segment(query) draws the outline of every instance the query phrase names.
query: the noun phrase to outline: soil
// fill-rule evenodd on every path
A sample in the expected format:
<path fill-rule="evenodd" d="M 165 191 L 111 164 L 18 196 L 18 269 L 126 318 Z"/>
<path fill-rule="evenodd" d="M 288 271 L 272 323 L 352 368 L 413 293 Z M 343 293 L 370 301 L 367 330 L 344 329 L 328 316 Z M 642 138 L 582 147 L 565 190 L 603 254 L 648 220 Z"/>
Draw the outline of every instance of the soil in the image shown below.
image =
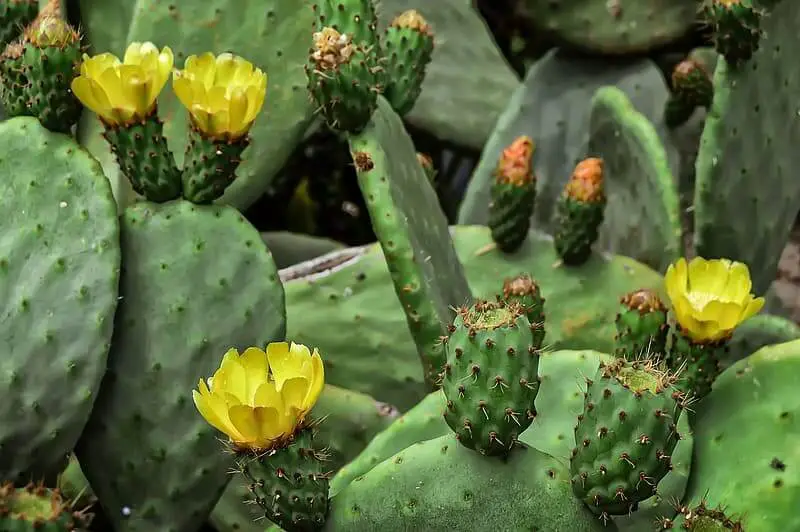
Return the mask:
<path fill-rule="evenodd" d="M 800 323 L 800 227 L 795 227 L 783 252 L 779 263 L 778 276 L 774 284 L 776 293 L 786 308 L 791 319 L 797 323 Z"/>

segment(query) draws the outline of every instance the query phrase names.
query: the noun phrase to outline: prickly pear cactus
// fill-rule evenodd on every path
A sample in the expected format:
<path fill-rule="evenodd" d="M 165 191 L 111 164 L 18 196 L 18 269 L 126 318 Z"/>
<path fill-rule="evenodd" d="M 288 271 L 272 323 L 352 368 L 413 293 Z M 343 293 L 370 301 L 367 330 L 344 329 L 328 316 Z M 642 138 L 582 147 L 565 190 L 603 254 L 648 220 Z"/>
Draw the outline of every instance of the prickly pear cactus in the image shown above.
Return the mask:
<path fill-rule="evenodd" d="M 796 29 L 800 24 L 800 2 L 781 1 L 764 18 L 760 48 L 742 69 L 733 68 L 721 58 L 714 74 L 715 96 L 702 136 L 696 167 L 697 177 L 694 200 L 694 246 L 698 255 L 709 258 L 725 257 L 748 264 L 756 293 L 764 293 L 775 278 L 778 261 L 794 223 L 800 201 L 800 183 L 794 177 L 794 170 L 800 162 L 797 140 L 800 136 L 800 117 L 797 112 L 796 96 L 800 91 L 800 64 L 790 51 L 791 43 L 796 41 Z"/>
<path fill-rule="evenodd" d="M 618 357 L 634 360 L 651 353 L 661 356 L 665 355 L 668 332 L 668 322 L 667 309 L 657 294 L 650 290 L 641 289 L 624 295 L 620 299 L 620 310 L 615 319 L 617 330 L 616 340 L 617 344 L 616 353 Z"/>
<path fill-rule="evenodd" d="M 103 377 L 117 303 L 120 260 L 119 225 L 111 190 L 96 161 L 67 136 L 47 131 L 35 118 L 21 117 L 0 122 L 0 207 L 5 214 L 0 218 L 0 297 L 3 318 L 0 322 L 0 336 L 4 349 L 0 388 L 5 399 L 0 404 L 0 476 L 3 480 L 30 479 L 26 472 L 54 467 L 72 450 L 89 416 Z"/>
<path fill-rule="evenodd" d="M 122 215 L 122 256 L 121 302 L 116 321 L 108 368 L 95 408 L 75 451 L 85 474 L 116 529 L 133 532 L 156 530 L 196 530 L 206 519 L 228 481 L 232 458 L 221 450 L 217 432 L 197 413 L 187 391 L 196 386 L 198 376 L 212 374 L 219 356 L 232 347 L 265 346 L 269 341 L 283 340 L 285 331 L 284 297 L 274 264 L 258 233 L 231 207 L 197 206 L 183 200 L 158 205 L 143 201 L 128 208 Z"/>

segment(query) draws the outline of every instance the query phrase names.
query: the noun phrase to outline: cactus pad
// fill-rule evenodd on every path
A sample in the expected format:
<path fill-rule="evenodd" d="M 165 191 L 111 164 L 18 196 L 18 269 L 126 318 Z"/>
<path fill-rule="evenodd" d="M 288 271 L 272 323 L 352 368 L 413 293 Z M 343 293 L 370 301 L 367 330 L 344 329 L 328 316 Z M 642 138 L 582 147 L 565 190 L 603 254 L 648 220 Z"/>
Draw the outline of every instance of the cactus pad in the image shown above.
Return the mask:
<path fill-rule="evenodd" d="M 0 385 L 5 397 L 0 406 L 0 479 L 13 480 L 34 466 L 45 468 L 56 465 L 70 452 L 88 420 L 105 369 L 118 295 L 120 252 L 116 207 L 107 182 L 95 160 L 67 136 L 47 131 L 35 118 L 19 117 L 0 123 L 0 207 L 4 214 L 0 223 L 0 300 L 3 306 L 0 330 L 4 353 Z"/>
<path fill-rule="evenodd" d="M 794 223 L 800 201 L 800 181 L 794 178 L 800 159 L 797 141 L 800 137 L 800 117 L 797 112 L 796 94 L 800 94 L 800 63 L 791 51 L 800 23 L 800 2 L 782 1 L 763 20 L 764 35 L 759 49 L 742 69 L 732 69 L 722 58 L 718 63 L 714 78 L 715 95 L 704 129 L 696 165 L 697 177 L 694 200 L 695 214 L 694 244 L 697 254 L 709 259 L 722 257 L 746 263 L 751 273 L 755 293 L 764 293 L 775 278 L 779 259 Z"/>
<path fill-rule="evenodd" d="M 272 258 L 256 230 L 231 207 L 197 206 L 181 200 L 164 204 L 138 203 L 123 212 L 121 233 L 123 264 L 120 293 L 122 297 L 116 321 L 107 374 L 100 389 L 98 403 L 75 451 L 86 475 L 115 527 L 130 531 L 171 530 L 196 530 L 207 518 L 228 480 L 231 458 L 218 440 L 219 434 L 199 415 L 191 401 L 191 391 L 200 376 L 213 374 L 221 357 L 229 348 L 263 347 L 271 341 L 283 341 L 285 332 L 284 295 Z"/>
<path fill-rule="evenodd" d="M 635 109 L 625 93 L 613 87 L 599 89 L 593 100 L 590 123 L 589 155 L 604 159 L 608 202 L 598 244 L 602 249 L 634 258 L 659 271 L 663 271 L 681 255 L 681 237 L 680 208 L 677 188 L 670 168 L 667 154 L 659 137 L 651 122 Z"/>
<path fill-rule="evenodd" d="M 616 339 L 618 346 L 616 350 L 617 356 L 628 359 L 636 359 L 651 353 L 661 356 L 665 355 L 668 332 L 668 324 L 667 309 L 657 294 L 650 290 L 637 290 L 620 297 L 620 311 L 616 316 L 617 334 Z"/>

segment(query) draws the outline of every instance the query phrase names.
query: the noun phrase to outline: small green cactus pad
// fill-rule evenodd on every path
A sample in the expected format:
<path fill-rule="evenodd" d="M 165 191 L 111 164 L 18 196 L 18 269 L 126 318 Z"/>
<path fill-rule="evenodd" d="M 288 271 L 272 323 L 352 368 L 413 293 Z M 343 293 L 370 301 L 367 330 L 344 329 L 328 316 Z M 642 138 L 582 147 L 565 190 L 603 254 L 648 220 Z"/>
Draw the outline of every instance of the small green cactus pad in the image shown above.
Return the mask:
<path fill-rule="evenodd" d="M 278 268 L 284 268 L 319 257 L 328 253 L 346 248 L 344 244 L 325 238 L 283 231 L 261 233 L 262 240 L 266 243 Z"/>
<path fill-rule="evenodd" d="M 0 404 L 0 479 L 14 480 L 31 468 L 49 468 L 59 463 L 70 451 L 80 435 L 92 409 L 105 369 L 117 302 L 120 264 L 119 225 L 111 190 L 97 162 L 68 136 L 49 132 L 35 118 L 19 117 L 0 123 L 0 208 L 4 214 L 0 223 L 0 300 L 3 306 L 0 334 L 3 344 L 3 368 L 0 379 L 4 399 Z"/>
<path fill-rule="evenodd" d="M 530 530 L 568 530 L 572 532 L 607 531 L 616 529 L 612 522 L 606 527 L 569 492 L 568 474 L 560 460 L 527 446 L 521 446 L 504 461 L 488 459 L 460 445 L 452 433 L 408 447 L 384 461 L 340 491 L 333 499 L 328 523 L 332 530 L 380 530 L 388 532 L 411 530 L 429 530 L 433 522 L 439 530 L 479 531 L 492 530 L 517 530 L 521 525 Z"/>
<path fill-rule="evenodd" d="M 231 347 L 242 349 L 285 339 L 284 295 L 273 260 L 256 230 L 232 207 L 198 206 L 181 200 L 163 204 L 139 203 L 127 208 L 120 219 L 123 263 L 119 305 L 107 372 L 96 406 L 76 449 L 83 470 L 115 527 L 128 531 L 195 530 L 207 518 L 228 480 L 231 457 L 225 453 L 219 434 L 200 416 L 190 398 L 199 378 L 206 378 L 215 372 L 223 354 Z"/>
<path fill-rule="evenodd" d="M 647 51 L 668 44 L 681 38 L 691 30 L 695 22 L 697 11 L 696 0 L 674 0 L 665 2 L 661 0 L 627 2 L 620 0 L 524 0 L 523 5 L 537 31 L 549 33 L 564 44 L 594 53 L 611 54 L 628 54 Z"/>
<path fill-rule="evenodd" d="M 377 0 L 379 25 L 382 32 L 396 16 L 410 9 L 417 9 L 433 29 L 435 44 L 431 62 L 427 67 L 421 93 L 410 113 L 404 117 L 410 124 L 430 133 L 436 138 L 479 151 L 491 134 L 497 120 L 511 95 L 520 85 L 518 77 L 503 57 L 484 21 L 471 5 L 463 0 Z M 467 62 L 471 67 L 465 68 Z"/>
<path fill-rule="evenodd" d="M 378 97 L 378 106 L 369 124 L 360 134 L 350 135 L 348 140 L 362 193 L 394 284 L 396 294 L 407 314 L 408 324 L 424 366 L 426 382 L 433 382 L 443 366 L 445 358 L 441 343 L 444 327 L 452 318 L 451 308 L 471 303 L 471 292 L 448 230 L 447 220 L 440 206 L 435 192 L 417 159 L 416 152 L 400 118 L 385 99 Z"/>
<path fill-rule="evenodd" d="M 789 50 L 797 37 L 797 29 L 800 25 L 800 2 L 781 1 L 763 20 L 762 44 L 744 68 L 733 70 L 722 58 L 718 63 L 714 77 L 715 94 L 702 136 L 700 150 L 696 164 L 697 179 L 694 198 L 695 224 L 694 242 L 697 255 L 709 258 L 723 257 L 743 262 L 749 266 L 755 292 L 764 293 L 775 278 L 779 258 L 792 229 L 800 200 L 800 182 L 795 177 L 800 160 L 797 140 L 800 136 L 800 117 L 797 112 L 796 94 L 800 94 L 800 63 Z"/>
<path fill-rule="evenodd" d="M 797 444 L 800 433 L 800 394 L 796 393 L 800 370 L 800 339 L 763 348 L 728 368 L 715 382 L 713 391 L 696 407 L 695 438 L 695 459 L 685 504 L 692 507 L 705 499 L 709 507 L 724 505 L 728 514 L 742 516 L 746 532 L 766 532 L 800 529 L 800 515 L 797 511 L 797 502 L 800 498 L 800 448 Z"/>
<path fill-rule="evenodd" d="M 399 15 L 384 32 L 380 38 L 385 62 L 384 66 L 386 73 L 384 77 L 385 83 L 384 96 L 401 116 L 406 115 L 414 106 L 420 94 L 427 67 L 431 60 L 431 56 L 434 49 L 434 37 L 430 25 L 415 9 Z"/>
<path fill-rule="evenodd" d="M 681 255 L 681 226 L 678 193 L 664 146 L 651 122 L 635 108 L 625 93 L 614 87 L 604 87 L 596 93 L 592 102 L 590 124 L 589 155 L 603 159 L 605 164 L 606 186 L 608 202 L 598 244 L 603 249 L 636 259 L 662 272 Z"/>
<path fill-rule="evenodd" d="M 4 48 L 9 43 L 17 38 L 22 32 L 25 27 L 34 20 L 38 12 L 38 0 L 4 0 L 0 5 L 0 47 Z"/>
<path fill-rule="evenodd" d="M 620 299 L 620 309 L 615 321 L 617 329 L 615 354 L 621 358 L 631 360 L 640 358 L 644 355 L 654 354 L 662 357 L 666 351 L 666 343 L 669 330 L 667 308 L 658 295 L 654 291 L 640 289 L 624 295 Z"/>
<path fill-rule="evenodd" d="M 544 310 L 545 300 L 541 294 L 541 286 L 528 274 L 520 274 L 503 280 L 502 297 L 506 302 L 516 302 L 521 304 L 531 326 L 534 348 L 538 350 L 542 348 L 546 333 L 546 320 Z"/>
<path fill-rule="evenodd" d="M 606 59 L 577 58 L 564 51 L 555 50 L 548 53 L 530 69 L 522 86 L 516 91 L 498 120 L 493 133 L 486 143 L 459 210 L 458 223 L 487 225 L 492 177 L 502 150 L 516 138 L 527 134 L 536 144 L 534 172 L 537 177 L 537 196 L 533 220 L 534 227 L 552 233 L 555 227 L 554 213 L 556 201 L 571 175 L 576 164 L 587 155 L 590 136 L 590 119 L 592 98 L 598 89 L 605 86 L 615 86 L 628 95 L 635 109 L 656 124 L 660 124 L 664 106 L 669 94 L 662 75 L 657 66 L 649 60 L 625 61 L 610 65 Z M 678 153 L 668 152 L 670 165 L 677 168 Z M 656 130 L 666 139 L 666 129 L 660 126 Z"/>
<path fill-rule="evenodd" d="M 43 485 L 35 485 L 31 483 L 22 488 L 15 488 L 11 482 L 0 486 L 0 531 L 9 532 L 88 532 L 92 519 L 92 514 L 72 506 L 71 501 L 65 500 L 59 491 L 49 489 Z"/>
<path fill-rule="evenodd" d="M 405 410 L 423 398 L 422 373 L 403 310 L 397 301 L 381 248 L 375 244 L 361 248 L 353 248 L 281 271 L 281 276 L 286 284 L 289 336 L 298 342 L 318 346 L 326 358 L 326 379 L 330 383 L 363 392 Z M 662 289 L 663 279 L 650 269 L 628 258 L 596 255 L 580 268 L 554 268 L 557 259 L 551 237 L 533 231 L 518 252 L 511 257 L 496 250 L 483 252 L 492 242 L 488 228 L 477 226 L 455 226 L 451 231 L 457 254 L 462 263 L 475 297 L 492 298 L 502 293 L 503 279 L 527 272 L 539 282 L 546 303 L 547 325 L 546 345 L 556 349 L 591 348 L 614 351 L 614 320 L 620 295 L 639 288 Z M 358 326 L 360 332 L 358 342 L 340 332 Z"/>
<path fill-rule="evenodd" d="M 90 40 L 95 46 L 94 53 L 111 52 L 122 55 L 126 44 L 135 41 L 151 41 L 161 46 L 171 46 L 176 58 L 176 68 L 182 68 L 184 58 L 191 54 L 232 51 L 250 61 L 268 73 L 269 81 L 264 108 L 257 119 L 251 133 L 253 143 L 243 154 L 243 161 L 237 172 L 237 178 L 219 201 L 243 210 L 257 200 L 270 184 L 275 174 L 279 171 L 310 123 L 314 107 L 308 97 L 303 67 L 307 61 L 313 14 L 307 3 L 294 0 L 211 0 L 204 2 L 164 2 L 160 0 L 137 1 L 132 11 L 127 0 L 107 2 L 117 9 L 113 15 L 91 14 L 93 10 L 110 10 L 110 6 L 98 6 L 96 2 L 82 2 L 82 7 L 90 12 L 84 18 Z M 166 123 L 165 131 L 170 145 L 181 165 L 187 137 L 187 114 L 168 85 L 159 99 L 160 114 Z M 107 21 L 125 17 L 120 12 L 131 11 L 131 24 L 127 30 L 127 43 L 105 37 Z M 94 31 L 99 31 L 105 48 L 94 39 Z M 99 150 L 108 149 L 99 144 L 91 143 Z"/>
<path fill-rule="evenodd" d="M 750 318 L 737 327 L 734 331 L 733 336 L 729 342 L 727 352 L 723 353 L 723 357 L 720 361 L 723 370 L 761 348 L 768 345 L 782 343 L 800 339 L 800 326 L 793 322 L 781 317 L 768 314 L 760 313 Z"/>

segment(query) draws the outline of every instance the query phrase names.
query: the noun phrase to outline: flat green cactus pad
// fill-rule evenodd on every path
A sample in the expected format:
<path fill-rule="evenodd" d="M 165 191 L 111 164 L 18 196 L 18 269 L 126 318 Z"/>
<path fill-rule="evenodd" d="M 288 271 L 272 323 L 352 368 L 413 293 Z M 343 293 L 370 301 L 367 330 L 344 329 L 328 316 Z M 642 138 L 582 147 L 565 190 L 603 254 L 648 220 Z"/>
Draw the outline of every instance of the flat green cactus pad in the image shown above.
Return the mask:
<path fill-rule="evenodd" d="M 800 160 L 800 116 L 796 97 L 800 92 L 800 63 L 792 50 L 800 23 L 800 2 L 781 1 L 762 19 L 763 31 L 759 49 L 750 60 L 738 69 L 732 69 L 722 58 L 718 62 L 714 77 L 715 96 L 706 122 L 696 163 L 695 214 L 695 248 L 698 255 L 708 258 L 724 257 L 746 263 L 750 269 L 755 291 L 763 295 L 775 278 L 779 259 L 793 226 L 800 202 L 800 181 L 796 178 Z"/>
<path fill-rule="evenodd" d="M 364 392 L 405 410 L 423 398 L 422 371 L 403 311 L 395 294 L 380 246 L 372 245 L 361 248 L 354 248 L 282 271 L 281 276 L 286 280 L 288 336 L 298 341 L 319 346 L 325 358 L 328 382 Z M 487 227 L 476 226 L 455 226 L 451 231 L 457 254 L 463 265 L 474 297 L 492 298 L 501 291 L 504 278 L 528 271 L 540 284 L 544 295 L 547 333 L 544 343 L 555 349 L 574 349 L 591 348 L 613 351 L 615 329 L 614 320 L 620 296 L 635 289 L 648 288 L 660 291 L 663 281 L 656 272 L 628 258 L 596 255 L 579 268 L 554 267 L 558 259 L 550 237 L 533 231 L 517 253 L 508 255 L 495 251 L 484 252 L 492 241 Z M 358 326 L 359 334 L 357 340 L 340 332 Z"/>
<path fill-rule="evenodd" d="M 730 367 L 716 380 L 712 391 L 697 407 L 695 438 L 695 461 L 685 502 L 693 506 L 706 499 L 708 506 L 724 505 L 728 515 L 740 516 L 747 532 L 766 532 L 800 529 L 800 515 L 797 511 L 797 502 L 800 498 L 800 445 L 800 396 L 797 392 L 800 370 L 800 339 L 785 343 L 765 347 Z"/>
<path fill-rule="evenodd" d="M 492 177 L 502 150 L 523 134 L 531 137 L 535 143 L 534 166 L 537 182 L 537 196 L 533 221 L 534 227 L 552 234 L 555 227 L 554 217 L 556 200 L 562 192 L 577 163 L 588 155 L 592 98 L 598 89 L 605 86 L 616 86 L 629 97 L 635 109 L 655 124 L 660 124 L 668 92 L 662 74 L 650 60 L 625 61 L 610 65 L 607 60 L 577 58 L 562 51 L 555 50 L 548 53 L 530 69 L 522 86 L 514 93 L 485 146 L 466 192 L 459 211 L 458 223 L 486 225 L 488 221 L 488 210 Z M 677 152 L 668 151 L 669 168 L 677 169 L 679 160 Z M 667 138 L 666 129 L 660 125 L 655 129 L 661 138 Z"/>
<path fill-rule="evenodd" d="M 243 349 L 285 339 L 284 295 L 273 260 L 258 233 L 233 207 L 197 206 L 183 200 L 157 205 L 142 201 L 123 212 L 121 234 L 123 265 L 120 288 L 121 300 L 116 319 L 107 375 L 102 382 L 97 404 L 75 451 L 85 474 L 115 528 L 132 532 L 160 530 L 196 530 L 206 519 L 228 481 L 232 458 L 224 450 L 219 434 L 196 412 L 191 393 L 200 378 L 211 377 L 229 347 Z"/>
<path fill-rule="evenodd" d="M 531 22 L 538 31 L 550 33 L 564 44 L 597 53 L 614 54 L 628 54 L 646 51 L 667 44 L 680 38 L 690 31 L 696 20 L 697 0 L 639 0 L 632 2 L 621 0 L 524 0 L 523 7 L 530 15 Z"/>
<path fill-rule="evenodd" d="M 598 244 L 603 249 L 636 259 L 659 271 L 666 271 L 668 265 L 682 255 L 680 209 L 677 186 L 669 166 L 668 155 L 651 122 L 635 109 L 625 93 L 613 86 L 599 89 L 593 98 L 590 123 L 589 155 L 603 159 L 608 202 Z"/>
<path fill-rule="evenodd" d="M 160 46 L 170 46 L 175 54 L 175 68 L 182 68 L 185 58 L 191 54 L 231 52 L 244 57 L 265 71 L 268 76 L 267 99 L 251 133 L 252 143 L 243 156 L 243 161 L 237 172 L 237 179 L 219 201 L 243 209 L 257 200 L 267 188 L 308 127 L 314 110 L 306 89 L 306 76 L 302 67 L 306 64 L 311 41 L 313 14 L 309 3 L 291 0 L 214 0 L 199 2 L 163 2 L 159 0 L 110 0 L 106 2 L 81 2 L 83 20 L 95 53 L 110 51 L 121 55 L 128 42 L 151 41 Z M 161 117 L 166 121 L 165 134 L 180 164 L 186 144 L 187 114 L 172 92 L 170 81 L 159 99 Z M 106 155 L 107 149 L 92 132 L 97 127 L 84 125 L 83 135 L 88 145 L 104 159 L 107 167 L 113 163 Z M 109 20 L 115 33 L 122 29 L 117 27 L 125 12 L 129 12 L 132 22 L 121 34 L 128 35 L 124 42 L 108 34 Z M 113 7 L 115 14 L 107 14 Z"/>
<path fill-rule="evenodd" d="M 46 131 L 35 118 L 19 117 L 0 123 L 0 272 L 2 367 L 0 374 L 0 450 L 0 478 L 12 480 L 32 469 L 54 467 L 71 451 L 89 417 L 105 370 L 117 302 L 120 264 L 119 227 L 110 188 L 97 162 L 70 137 Z"/>

